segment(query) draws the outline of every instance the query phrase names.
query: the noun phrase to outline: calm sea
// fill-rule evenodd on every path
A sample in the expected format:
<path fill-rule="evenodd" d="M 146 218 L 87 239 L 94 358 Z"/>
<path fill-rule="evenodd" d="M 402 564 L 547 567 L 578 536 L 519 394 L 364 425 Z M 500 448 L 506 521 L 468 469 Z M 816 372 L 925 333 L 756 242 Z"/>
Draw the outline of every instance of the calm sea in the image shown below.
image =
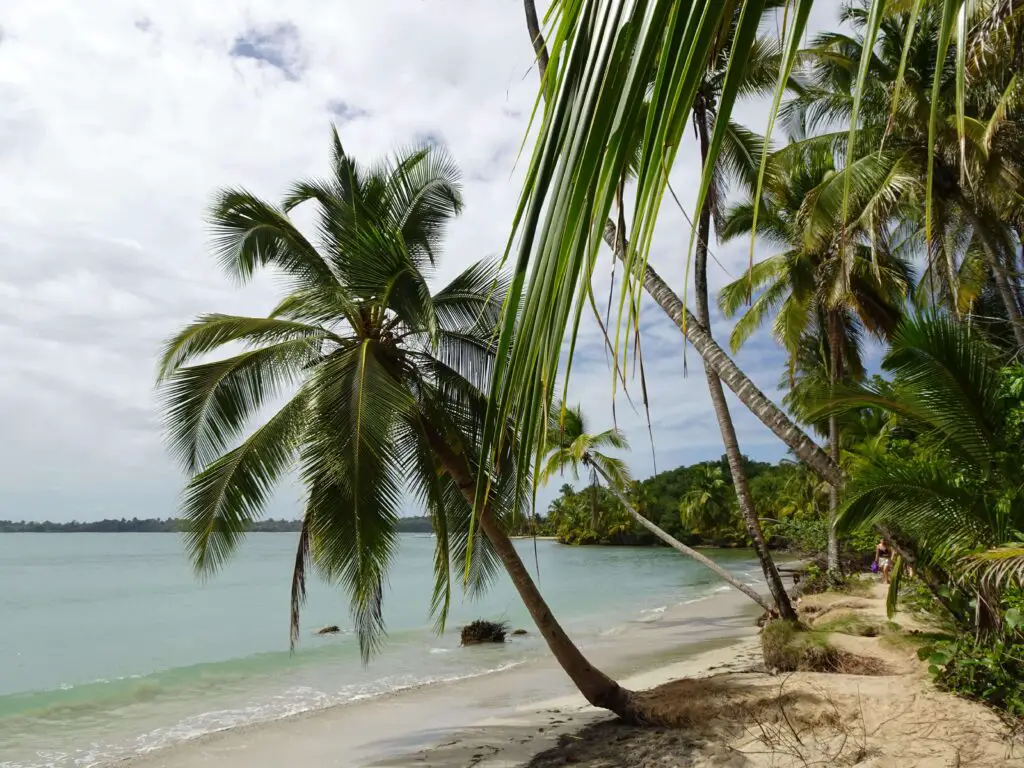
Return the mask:
<path fill-rule="evenodd" d="M 434 635 L 427 612 L 432 584 L 433 538 L 404 534 L 384 606 L 389 636 L 384 652 L 362 666 L 343 594 L 319 583 L 313 584 L 303 618 L 303 636 L 297 654 L 288 653 L 288 597 L 296 534 L 252 534 L 225 570 L 204 584 L 195 579 L 185 559 L 180 538 L 170 534 L 86 534 L 0 534 L 0 768 L 87 766 L 162 747 L 208 732 L 370 697 L 398 689 L 482 675 L 524 663 L 546 653 L 523 607 L 504 574 L 481 601 L 456 601 L 446 634 Z M 576 639 L 584 645 L 627 623 L 657 616 L 665 607 L 708 595 L 722 587 L 705 570 L 668 549 L 573 548 L 537 541 L 541 588 L 555 612 Z M 505 620 L 532 633 L 500 647 L 458 648 L 458 626 L 477 617 Z M 747 553 L 719 552 L 715 558 L 753 581 L 757 567 Z M 338 636 L 316 637 L 316 628 L 336 623 L 346 631 Z M 534 571 L 533 541 L 518 541 L 517 546 Z"/>

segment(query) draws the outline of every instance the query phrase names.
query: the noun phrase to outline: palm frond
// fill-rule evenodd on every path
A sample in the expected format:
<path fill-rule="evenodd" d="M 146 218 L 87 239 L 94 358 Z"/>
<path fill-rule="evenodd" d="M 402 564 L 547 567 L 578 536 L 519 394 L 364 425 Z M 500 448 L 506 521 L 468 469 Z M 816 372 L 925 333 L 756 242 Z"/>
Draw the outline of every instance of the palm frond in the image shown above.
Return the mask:
<path fill-rule="evenodd" d="M 195 570 L 204 576 L 216 571 L 232 553 L 251 523 L 260 516 L 276 482 L 293 465 L 309 415 L 309 392 L 301 390 L 292 400 L 240 445 L 214 461 L 191 479 L 185 489 L 181 515 L 188 556 Z"/>
<path fill-rule="evenodd" d="M 209 215 L 214 255 L 230 277 L 242 283 L 247 282 L 258 268 L 266 266 L 277 267 L 304 287 L 336 283 L 334 273 L 316 249 L 297 229 L 282 210 L 241 189 L 225 189 L 216 196 Z"/>
<path fill-rule="evenodd" d="M 310 416 L 314 428 L 309 431 L 301 456 L 302 472 L 308 491 L 307 515 L 311 515 L 312 560 L 326 580 L 341 584 L 350 595 L 353 617 L 364 662 L 379 649 L 384 633 L 381 605 L 384 576 L 397 548 L 396 522 L 403 492 L 402 471 L 409 458 L 400 452 L 399 434 L 417 410 L 412 398 L 399 384 L 378 356 L 382 351 L 368 339 L 358 346 L 338 353 L 315 369 L 308 385 L 315 394 L 315 407 Z"/>
<path fill-rule="evenodd" d="M 963 563 L 965 573 L 976 577 L 981 581 L 991 584 L 996 587 L 1009 583 L 1024 587 L 1024 545 L 1017 543 L 994 548 L 968 556 Z"/>
<path fill-rule="evenodd" d="M 183 365 L 230 342 L 240 342 L 254 346 L 301 340 L 307 340 L 311 349 L 317 349 L 321 341 L 329 338 L 340 343 L 340 339 L 328 330 L 303 323 L 275 318 L 244 317 L 218 314 L 202 315 L 166 343 L 159 362 L 158 384 L 166 380 Z"/>
<path fill-rule="evenodd" d="M 320 355 L 307 338 L 299 337 L 254 349 L 224 360 L 173 369 L 164 375 L 159 392 L 167 438 L 171 452 L 187 470 L 192 471 L 205 466 L 221 455 L 253 415 L 265 404 L 302 378 L 304 369 Z"/>

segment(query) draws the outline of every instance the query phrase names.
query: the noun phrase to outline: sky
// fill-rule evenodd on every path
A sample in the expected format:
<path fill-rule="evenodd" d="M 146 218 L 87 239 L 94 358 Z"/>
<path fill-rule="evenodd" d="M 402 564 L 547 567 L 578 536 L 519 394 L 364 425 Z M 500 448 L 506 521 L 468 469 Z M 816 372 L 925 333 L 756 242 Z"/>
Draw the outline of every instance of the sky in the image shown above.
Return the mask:
<path fill-rule="evenodd" d="M 436 286 L 478 259 L 504 251 L 526 159 L 518 160 L 538 85 L 521 3 L 490 0 L 291 1 L 125 0 L 9 0 L 0 16 L 0 310 L 0 519 L 58 520 L 174 516 L 184 479 L 164 446 L 154 381 L 160 343 L 203 311 L 264 316 L 275 303 L 279 286 L 267 275 L 240 289 L 220 272 L 210 254 L 204 214 L 216 189 L 240 185 L 269 200 L 279 200 L 292 180 L 326 173 L 331 125 L 336 125 L 347 152 L 367 162 L 415 142 L 445 144 L 462 168 L 466 209 L 450 230 Z M 699 358 L 664 315 L 648 301 L 641 314 L 654 450 L 644 417 L 619 395 L 614 415 L 634 448 L 626 457 L 636 477 L 723 454 Z M 595 322 L 585 320 L 569 390 L 596 430 L 612 426 L 611 375 Z M 664 208 L 650 261 L 681 295 L 689 226 L 677 208 Z M 736 357 L 742 368 L 775 399 L 784 358 L 766 332 L 761 332 Z M 732 398 L 741 449 L 752 458 L 775 461 L 785 448 Z M 749 258 L 746 241 L 714 247 L 709 276 L 712 291 L 741 274 Z M 691 214 L 699 172 L 694 146 L 684 146 L 672 175 L 672 185 Z M 302 508 L 295 488 L 284 488 L 269 506 L 271 517 L 296 517 Z M 736 111 L 740 120 L 763 132 L 767 111 L 764 104 L 744 104 Z M 835 5 L 819 1 L 811 18 L 812 31 L 830 23 Z M 595 291 L 607 296 L 610 256 L 598 266 Z M 729 323 L 716 316 L 714 334 L 727 339 Z M 639 381 L 630 390 L 639 404 Z"/>

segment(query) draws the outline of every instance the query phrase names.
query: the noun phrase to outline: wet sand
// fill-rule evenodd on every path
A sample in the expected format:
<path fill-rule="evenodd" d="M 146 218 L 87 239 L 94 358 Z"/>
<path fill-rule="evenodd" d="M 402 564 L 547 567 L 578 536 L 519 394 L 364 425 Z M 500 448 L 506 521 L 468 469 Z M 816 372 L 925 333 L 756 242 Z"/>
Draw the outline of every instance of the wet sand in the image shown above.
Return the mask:
<path fill-rule="evenodd" d="M 501 672 L 446 684 L 432 685 L 260 724 L 220 732 L 116 764 L 133 768 L 283 768 L 287 766 L 423 766 L 518 765 L 601 714 L 587 709 L 563 671 L 549 658 Z M 614 628 L 584 650 L 595 664 L 633 688 L 644 688 L 681 676 L 705 674 L 755 663 L 758 657 L 755 620 L 761 610 L 745 597 L 729 589 L 704 599 L 668 608 L 662 614 Z"/>

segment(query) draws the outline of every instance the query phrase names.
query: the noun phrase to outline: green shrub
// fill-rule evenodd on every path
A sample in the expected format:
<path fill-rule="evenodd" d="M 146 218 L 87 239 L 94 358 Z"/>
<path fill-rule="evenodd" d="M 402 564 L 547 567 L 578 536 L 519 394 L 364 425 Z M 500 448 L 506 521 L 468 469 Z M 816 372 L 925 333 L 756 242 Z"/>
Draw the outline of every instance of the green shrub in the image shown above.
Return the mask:
<path fill-rule="evenodd" d="M 788 672 L 800 670 L 821 671 L 835 669 L 838 665 L 838 655 L 835 649 L 828 645 L 824 634 L 813 632 L 796 622 L 781 620 L 767 622 L 760 633 L 765 666 L 770 670 L 781 672 Z"/>
<path fill-rule="evenodd" d="M 1019 639 L 976 640 L 972 637 L 926 645 L 918 650 L 919 657 L 929 662 L 929 670 L 939 688 L 969 698 L 977 700 L 1002 711 L 1015 718 L 1024 718 L 1024 643 Z"/>
<path fill-rule="evenodd" d="M 848 591 L 850 580 L 846 575 L 830 572 L 816 564 L 812 563 L 807 568 L 801 580 L 801 591 L 806 594 L 816 594 L 828 591 Z"/>

